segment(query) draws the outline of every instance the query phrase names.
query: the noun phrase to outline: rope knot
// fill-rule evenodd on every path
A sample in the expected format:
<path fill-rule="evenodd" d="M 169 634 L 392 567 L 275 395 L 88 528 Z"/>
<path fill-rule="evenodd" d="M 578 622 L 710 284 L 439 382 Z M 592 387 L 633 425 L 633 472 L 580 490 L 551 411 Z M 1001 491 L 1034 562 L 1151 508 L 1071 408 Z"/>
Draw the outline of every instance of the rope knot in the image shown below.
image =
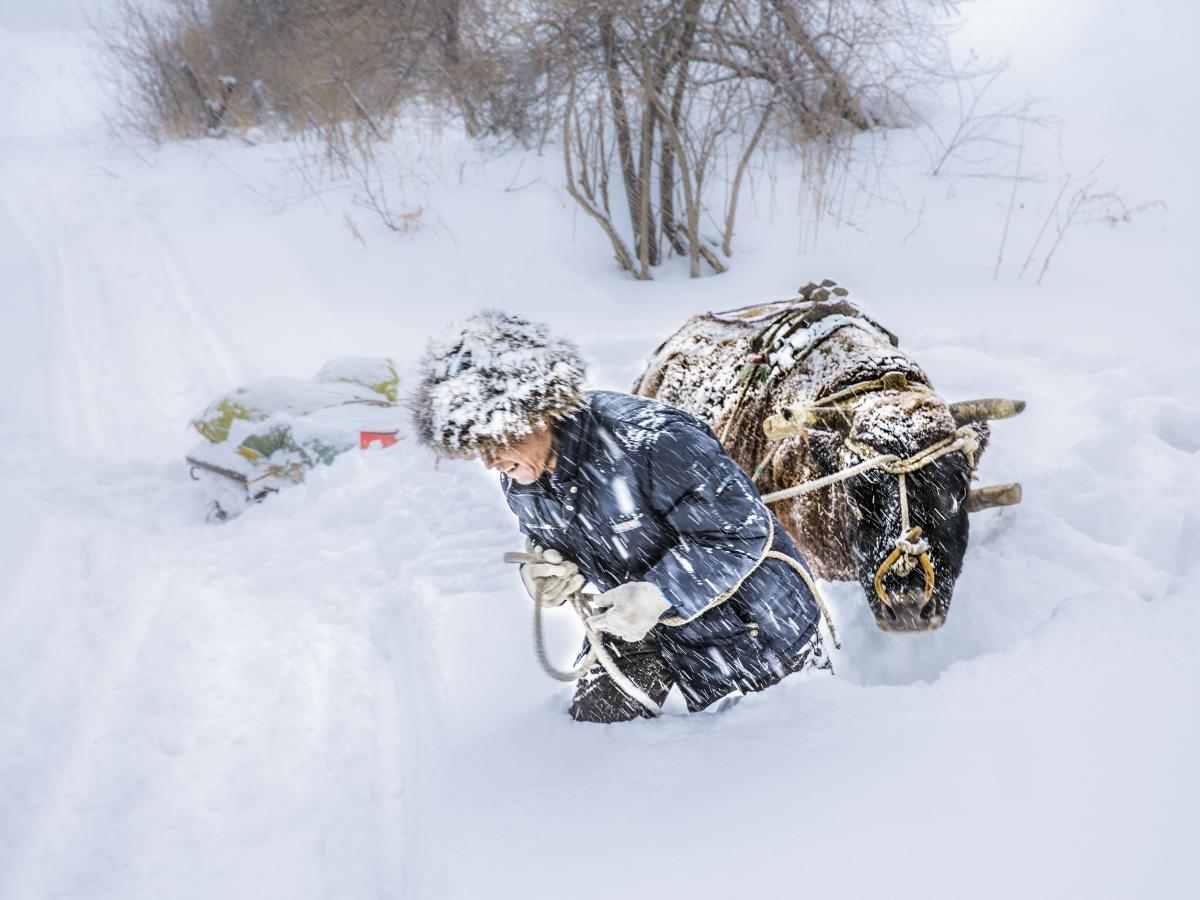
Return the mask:
<path fill-rule="evenodd" d="M 956 430 L 956 442 L 967 460 L 970 469 L 974 470 L 976 466 L 976 454 L 979 450 L 980 444 L 978 435 L 974 428 L 969 425 L 965 425 Z"/>
<path fill-rule="evenodd" d="M 906 576 L 917 568 L 921 554 L 927 554 L 929 550 L 929 544 L 922 536 L 915 540 L 909 540 L 911 533 L 907 536 L 898 537 L 895 543 L 896 550 L 900 551 L 900 555 L 893 567 L 898 575 L 902 577 Z M 912 529 L 917 532 L 920 529 Z"/>
<path fill-rule="evenodd" d="M 883 577 L 894 568 L 898 576 L 907 576 L 919 565 L 924 576 L 924 602 L 928 603 L 932 598 L 935 589 L 936 575 L 928 554 L 928 544 L 921 536 L 922 529 L 918 526 L 910 529 L 897 539 L 894 548 L 877 570 L 874 581 L 875 592 L 884 606 L 892 606 L 892 602 L 883 586 Z"/>

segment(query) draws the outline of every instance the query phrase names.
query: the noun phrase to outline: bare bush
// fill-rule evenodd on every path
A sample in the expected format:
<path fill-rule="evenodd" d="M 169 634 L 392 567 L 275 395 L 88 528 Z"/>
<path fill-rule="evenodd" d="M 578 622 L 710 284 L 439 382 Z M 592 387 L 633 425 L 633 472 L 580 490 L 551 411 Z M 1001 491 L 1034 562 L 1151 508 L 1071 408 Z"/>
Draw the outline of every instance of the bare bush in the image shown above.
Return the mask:
<path fill-rule="evenodd" d="M 958 0 L 511 0 L 173 0 L 152 9 L 146 0 L 116 0 L 117 15 L 104 34 L 123 76 L 132 120 L 155 138 L 262 132 L 299 137 L 310 162 L 363 185 L 367 204 L 394 230 L 408 230 L 410 204 L 384 202 L 377 152 L 394 137 L 399 116 L 412 101 L 443 116 L 459 115 L 469 136 L 532 143 L 560 139 L 567 189 L 583 211 L 604 230 L 619 265 L 641 280 L 672 255 L 687 258 L 691 276 L 724 270 L 733 251 L 738 203 L 755 154 L 768 143 L 799 149 L 807 186 L 818 205 L 827 202 L 834 173 L 848 160 L 855 135 L 920 119 L 912 99 L 936 80 L 934 61 L 945 55 L 946 19 Z M 949 152 L 974 135 L 952 137 Z"/>
<path fill-rule="evenodd" d="M 118 0 L 113 14 L 99 29 L 124 89 L 129 123 L 154 137 L 184 138 L 261 129 L 275 136 L 329 128 L 334 142 L 384 137 L 404 99 L 427 88 L 421 83 L 433 72 L 453 71 L 458 48 L 454 19 L 445 13 L 460 3 L 395 0 L 176 0 L 154 7 L 141 0 Z"/>
<path fill-rule="evenodd" d="M 1036 281 L 1039 286 L 1045 277 L 1053 259 L 1068 233 L 1072 228 L 1105 223 L 1111 227 L 1132 222 L 1135 216 L 1150 210 L 1166 210 L 1166 204 L 1161 201 L 1148 201 L 1131 204 L 1126 196 L 1114 188 L 1101 188 L 1097 174 L 1102 165 L 1102 161 L 1082 177 L 1077 177 L 1068 171 L 1063 175 L 1059 190 L 1029 250 L 1018 276 L 1023 278 L 1028 270 L 1040 259 L 1041 264 Z"/>
<path fill-rule="evenodd" d="M 906 95 L 913 84 L 929 78 L 931 48 L 940 51 L 946 34 L 937 14 L 954 5 L 906 0 L 804 2 L 789 0 L 533 0 L 525 29 L 527 46 L 536 48 L 547 78 L 564 93 L 559 119 L 568 192 L 608 237 L 619 265 L 642 280 L 671 253 L 687 257 L 693 278 L 705 267 L 720 273 L 731 254 L 739 193 L 751 159 L 769 132 L 822 163 L 805 174 L 824 179 L 848 153 L 854 134 L 902 123 L 913 115 Z"/>

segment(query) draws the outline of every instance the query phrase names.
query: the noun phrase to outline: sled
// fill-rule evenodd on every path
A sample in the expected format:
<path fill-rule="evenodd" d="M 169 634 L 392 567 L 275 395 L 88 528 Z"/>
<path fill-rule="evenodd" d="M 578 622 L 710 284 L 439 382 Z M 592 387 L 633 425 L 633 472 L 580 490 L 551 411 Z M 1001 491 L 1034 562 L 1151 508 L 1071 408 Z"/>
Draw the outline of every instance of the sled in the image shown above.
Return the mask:
<path fill-rule="evenodd" d="M 318 465 L 328 465 L 341 454 L 355 448 L 390 447 L 401 439 L 399 423 L 404 413 L 398 403 L 399 379 L 391 359 L 343 358 L 324 366 L 313 379 L 265 378 L 244 385 L 219 397 L 190 422 L 204 440 L 185 455 L 191 478 L 203 485 L 209 500 L 208 520 L 225 521 L 273 494 L 304 481 L 307 472 Z"/>

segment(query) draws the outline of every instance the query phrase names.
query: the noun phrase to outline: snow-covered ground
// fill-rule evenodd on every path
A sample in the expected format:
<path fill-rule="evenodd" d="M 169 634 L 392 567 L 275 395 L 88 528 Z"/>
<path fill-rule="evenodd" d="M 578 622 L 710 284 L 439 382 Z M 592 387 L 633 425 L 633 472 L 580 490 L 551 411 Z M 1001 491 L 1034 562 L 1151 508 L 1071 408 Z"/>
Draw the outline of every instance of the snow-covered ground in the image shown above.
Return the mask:
<path fill-rule="evenodd" d="M 1012 184 L 961 165 L 936 178 L 922 176 L 918 142 L 896 134 L 892 153 L 917 161 L 892 175 L 906 205 L 879 205 L 813 234 L 784 163 L 748 192 L 731 273 L 691 282 L 681 268 L 635 284 L 607 264 L 603 238 L 563 193 L 554 154 L 481 155 L 447 132 L 417 130 L 430 162 L 422 229 L 397 238 L 338 193 L 288 203 L 287 148 L 206 141 L 156 150 L 108 136 L 79 33 L 59 27 L 66 4 L 0 4 L 0 785 L 0 898 L 135 898 L 824 896 L 835 897 L 1194 897 L 1200 890 L 1190 856 L 1200 823 L 1200 613 L 1194 587 L 1200 578 L 1200 421 L 1197 296 L 1190 266 L 1200 234 L 1189 98 L 1200 73 L 1189 43 L 1198 23 L 1191 4 L 977 2 L 959 44 L 1014 55 L 1002 92 L 1036 92 L 1064 122 L 1061 136 L 1032 139 L 1024 165 L 1046 178 L 1020 187 L 1000 275 L 993 280 Z M 903 339 L 950 399 L 1008 395 L 1029 401 L 1023 417 L 999 423 L 982 467 L 986 482 L 1022 481 L 1024 504 L 978 515 L 948 625 L 933 636 L 890 636 L 875 630 L 856 586 L 828 586 L 843 642 L 834 679 L 797 677 L 722 712 L 605 727 L 574 725 L 564 713 L 570 691 L 542 675 L 529 648 L 529 603 L 500 555 L 520 542 L 493 479 L 473 464 L 435 464 L 413 441 L 349 456 L 224 527 L 209 526 L 181 458 L 194 439 L 186 420 L 232 384 L 265 374 L 305 376 L 340 354 L 393 355 L 409 369 L 432 329 L 488 304 L 533 315 L 578 338 L 600 387 L 625 389 L 654 345 L 693 312 L 773 297 L 827 274 L 842 281 Z M 1069 231 L 1040 286 L 1017 273 L 1066 173 L 1081 175 L 1103 160 L 1099 181 L 1151 206 L 1116 227 L 1100 224 Z M 555 620 L 551 640 L 565 659 L 576 636 L 569 622 Z"/>

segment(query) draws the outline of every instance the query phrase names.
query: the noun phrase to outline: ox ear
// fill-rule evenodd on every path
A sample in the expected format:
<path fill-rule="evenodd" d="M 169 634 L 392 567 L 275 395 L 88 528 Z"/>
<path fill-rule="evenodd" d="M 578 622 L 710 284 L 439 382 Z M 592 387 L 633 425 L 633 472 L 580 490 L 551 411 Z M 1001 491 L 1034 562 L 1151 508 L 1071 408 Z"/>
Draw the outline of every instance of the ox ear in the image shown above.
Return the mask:
<path fill-rule="evenodd" d="M 964 401 L 949 404 L 949 410 L 958 426 L 995 419 L 1007 418 L 1017 415 L 1025 409 L 1025 400 L 988 399 Z"/>

